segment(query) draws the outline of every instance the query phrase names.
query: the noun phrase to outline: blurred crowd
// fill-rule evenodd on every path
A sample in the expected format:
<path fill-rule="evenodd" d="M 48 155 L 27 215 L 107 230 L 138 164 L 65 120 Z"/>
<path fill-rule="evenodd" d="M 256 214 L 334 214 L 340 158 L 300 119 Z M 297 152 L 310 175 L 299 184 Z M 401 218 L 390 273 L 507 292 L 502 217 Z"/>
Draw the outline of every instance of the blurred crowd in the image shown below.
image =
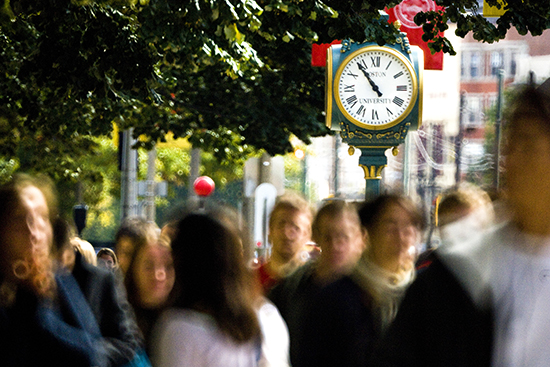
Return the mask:
<path fill-rule="evenodd" d="M 233 209 L 221 205 L 187 209 L 162 227 L 141 217 L 126 218 L 117 229 L 114 248 L 97 249 L 77 235 L 73 225 L 59 215 L 54 185 L 46 176 L 18 174 L 0 188 L 0 344 L 1 366 L 66 366 L 189 367 L 421 366 L 548 366 L 550 355 L 550 214 L 550 98 L 544 90 L 528 86 L 519 94 L 508 122 L 505 169 L 505 189 L 492 196 L 475 185 L 463 183 L 440 195 L 430 227 L 413 200 L 399 193 L 384 193 L 365 203 L 331 199 L 314 208 L 300 195 L 289 191 L 277 198 L 269 218 L 268 237 L 271 249 L 268 257 L 250 261 L 247 230 Z"/>

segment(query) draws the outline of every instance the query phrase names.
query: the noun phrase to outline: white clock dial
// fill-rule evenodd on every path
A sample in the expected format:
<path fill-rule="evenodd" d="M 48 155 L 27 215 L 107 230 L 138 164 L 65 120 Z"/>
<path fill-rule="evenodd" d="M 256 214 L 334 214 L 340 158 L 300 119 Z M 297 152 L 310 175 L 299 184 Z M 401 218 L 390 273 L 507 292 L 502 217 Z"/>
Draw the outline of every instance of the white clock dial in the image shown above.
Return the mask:
<path fill-rule="evenodd" d="M 353 53 L 341 64 L 336 73 L 335 96 L 340 109 L 351 122 L 362 127 L 373 129 L 384 129 L 395 125 L 404 119 L 412 110 L 417 94 L 417 80 L 415 72 L 409 60 L 397 51 L 389 48 L 374 46 L 368 46 Z"/>

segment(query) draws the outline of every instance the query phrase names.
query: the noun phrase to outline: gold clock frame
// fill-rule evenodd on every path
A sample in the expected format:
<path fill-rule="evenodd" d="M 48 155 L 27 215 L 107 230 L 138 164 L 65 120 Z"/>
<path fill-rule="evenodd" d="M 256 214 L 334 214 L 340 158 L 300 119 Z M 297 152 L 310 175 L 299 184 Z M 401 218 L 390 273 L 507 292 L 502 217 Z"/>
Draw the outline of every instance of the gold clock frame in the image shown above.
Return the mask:
<path fill-rule="evenodd" d="M 329 47 L 327 51 L 326 80 L 326 123 L 327 127 L 332 128 L 332 113 L 333 103 L 332 98 L 334 98 L 340 111 L 350 123 L 367 130 L 384 130 L 392 127 L 403 121 L 411 112 L 414 108 L 419 94 L 419 77 L 416 73 L 411 60 L 400 52 L 392 48 L 381 46 L 371 45 L 356 50 L 346 57 L 339 65 L 333 79 L 333 68 L 332 51 Z M 377 51 L 389 53 L 398 58 L 407 68 L 412 78 L 413 90 L 413 94 L 408 107 L 399 117 L 392 121 L 383 125 L 374 125 L 362 123 L 351 116 L 344 108 L 340 100 L 339 90 L 338 86 L 334 86 L 334 82 L 339 82 L 343 70 L 348 63 L 359 54 L 370 51 Z"/>

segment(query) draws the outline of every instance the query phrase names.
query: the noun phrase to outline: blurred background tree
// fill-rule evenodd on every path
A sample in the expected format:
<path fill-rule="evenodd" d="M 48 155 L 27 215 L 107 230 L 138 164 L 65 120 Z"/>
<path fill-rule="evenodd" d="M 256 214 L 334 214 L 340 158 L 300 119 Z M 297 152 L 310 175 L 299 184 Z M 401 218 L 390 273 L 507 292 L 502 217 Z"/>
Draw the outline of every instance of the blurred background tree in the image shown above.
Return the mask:
<path fill-rule="evenodd" d="M 346 38 L 361 42 L 367 37 L 381 44 L 394 41 L 397 29 L 380 17 L 380 11 L 400 2 L 389 0 L 200 0 L 196 1 L 168 0 L 2 0 L 0 4 L 0 169 L 0 181 L 6 180 L 15 170 L 45 172 L 54 178 L 63 194 L 64 207 L 67 212 L 77 200 L 77 187 L 83 187 L 83 200 L 89 205 L 101 224 L 107 222 L 104 205 L 117 205 L 120 190 L 117 166 L 117 148 L 112 141 L 114 123 L 119 131 L 132 127 L 140 149 L 148 149 L 171 136 L 185 139 L 191 146 L 204 149 L 203 164 L 216 167 L 207 173 L 221 176 L 215 179 L 219 190 L 236 184 L 246 158 L 265 151 L 273 155 L 293 152 L 289 137 L 294 136 L 307 145 L 311 138 L 329 133 L 324 124 L 324 69 L 310 66 L 311 44 Z M 482 18 L 478 0 L 436 0 L 441 10 L 417 15 L 416 22 L 423 25 L 426 40 L 432 40 L 432 48 L 454 54 L 452 46 L 441 32 L 447 29 L 448 21 L 457 23 L 459 37 L 472 31 L 476 40 L 491 42 L 501 39 L 510 27 L 516 27 L 520 33 L 538 35 L 549 26 L 550 1 L 507 0 L 506 13 L 495 22 Z M 188 150 L 159 154 L 160 177 L 186 190 Z M 490 5 L 498 5 L 498 0 L 486 0 Z M 111 220 L 117 222 L 115 210 Z"/>

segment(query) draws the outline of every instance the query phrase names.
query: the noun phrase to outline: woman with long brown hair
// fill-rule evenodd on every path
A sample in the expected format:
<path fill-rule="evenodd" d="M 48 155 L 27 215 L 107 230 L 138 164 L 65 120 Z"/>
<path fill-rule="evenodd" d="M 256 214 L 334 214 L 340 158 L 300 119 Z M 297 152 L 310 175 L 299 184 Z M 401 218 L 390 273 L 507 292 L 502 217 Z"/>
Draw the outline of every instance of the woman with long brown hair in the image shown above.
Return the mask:
<path fill-rule="evenodd" d="M 77 283 L 70 274 L 56 271 L 52 248 L 53 242 L 52 219 L 57 217 L 55 196 L 50 182 L 25 175 L 17 175 L 11 182 L 0 187 L 0 350 L 3 366 L 31 367 L 40 365 L 65 366 L 79 366 L 106 365 L 106 352 L 100 343 L 101 333 L 93 314 Z"/>
<path fill-rule="evenodd" d="M 170 246 L 167 240 L 160 238 L 157 242 L 144 241 L 140 241 L 136 246 L 130 259 L 128 268 L 124 278 L 124 283 L 128 296 L 128 300 L 134 311 L 137 323 L 144 337 L 145 345 L 148 354 L 151 348 L 150 338 L 152 329 L 158 318 L 166 306 L 168 298 L 174 284 L 175 276 L 172 254 Z"/>
<path fill-rule="evenodd" d="M 160 367 L 173 366 L 246 367 L 259 365 L 262 358 L 262 331 L 258 309 L 261 307 L 261 298 L 255 285 L 253 275 L 246 265 L 241 238 L 235 229 L 228 225 L 224 219 L 211 213 L 200 212 L 187 215 L 178 223 L 176 235 L 172 243 L 176 279 L 172 293 L 172 307 L 163 314 L 156 330 L 154 344 L 157 348 L 153 355 L 153 362 Z"/>

